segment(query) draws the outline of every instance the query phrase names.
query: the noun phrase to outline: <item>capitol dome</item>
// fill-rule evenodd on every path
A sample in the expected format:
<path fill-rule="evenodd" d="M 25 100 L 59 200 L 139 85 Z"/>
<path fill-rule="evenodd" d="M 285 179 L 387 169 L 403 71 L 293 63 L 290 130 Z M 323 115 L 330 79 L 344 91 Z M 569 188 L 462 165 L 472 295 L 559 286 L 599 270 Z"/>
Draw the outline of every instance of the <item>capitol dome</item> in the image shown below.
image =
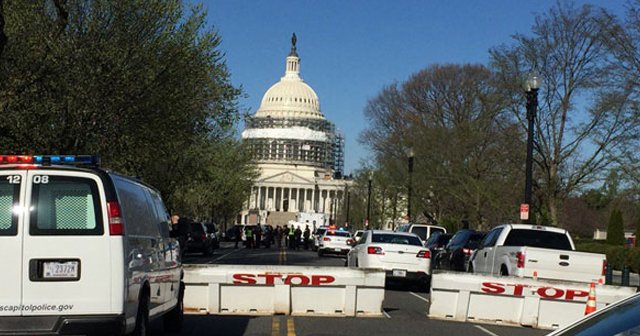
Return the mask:
<path fill-rule="evenodd" d="M 317 95 L 313 89 L 307 84 L 303 80 L 300 76 L 299 66 L 300 60 L 297 54 L 294 42 L 291 52 L 286 60 L 286 68 L 285 75 L 276 83 L 267 90 L 262 99 L 260 107 L 255 115 L 256 117 L 289 118 L 294 119 L 298 118 L 311 119 L 325 119 L 320 109 L 320 103 Z"/>

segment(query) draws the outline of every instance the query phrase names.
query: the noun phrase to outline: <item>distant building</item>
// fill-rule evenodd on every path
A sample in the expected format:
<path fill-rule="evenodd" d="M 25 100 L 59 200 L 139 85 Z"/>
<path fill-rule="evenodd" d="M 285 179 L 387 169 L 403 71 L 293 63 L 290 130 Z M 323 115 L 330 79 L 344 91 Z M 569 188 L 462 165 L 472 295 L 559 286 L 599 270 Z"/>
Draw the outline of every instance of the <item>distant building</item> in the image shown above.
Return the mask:
<path fill-rule="evenodd" d="M 626 243 L 626 245 L 631 245 L 631 246 L 635 245 L 636 238 L 635 233 L 634 231 L 629 231 L 625 230 L 624 235 Z M 596 229 L 594 232 L 593 239 L 596 240 L 606 240 L 607 238 L 607 232 L 606 230 L 602 230 Z"/>
<path fill-rule="evenodd" d="M 349 182 L 343 179 L 344 173 L 344 136 L 336 129 L 335 125 L 326 119 L 320 110 L 320 102 L 316 93 L 300 76 L 300 61 L 296 48 L 296 38 L 293 34 L 291 51 L 286 58 L 285 75 L 267 90 L 256 113 L 245 121 L 246 127 L 242 133 L 242 137 L 260 171 L 260 175 L 253 185 L 251 193 L 241 214 L 241 223 L 250 224 L 256 223 L 282 225 L 296 219 L 297 213 L 324 213 L 329 221 L 334 221 L 343 206 L 346 186 Z"/>

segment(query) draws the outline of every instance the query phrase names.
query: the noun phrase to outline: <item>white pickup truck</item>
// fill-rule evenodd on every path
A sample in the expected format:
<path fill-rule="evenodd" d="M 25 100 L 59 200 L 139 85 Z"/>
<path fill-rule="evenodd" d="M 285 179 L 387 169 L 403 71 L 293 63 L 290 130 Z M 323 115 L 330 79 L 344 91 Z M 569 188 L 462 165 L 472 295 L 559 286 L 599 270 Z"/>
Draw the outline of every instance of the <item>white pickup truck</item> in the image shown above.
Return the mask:
<path fill-rule="evenodd" d="M 471 258 L 468 268 L 468 272 L 498 275 L 505 275 L 585 282 L 603 282 L 606 264 L 606 256 L 602 254 L 589 253 L 575 251 L 574 243 L 566 230 L 552 227 L 518 224 L 507 224 L 495 227 L 484 237 L 475 253 Z"/>

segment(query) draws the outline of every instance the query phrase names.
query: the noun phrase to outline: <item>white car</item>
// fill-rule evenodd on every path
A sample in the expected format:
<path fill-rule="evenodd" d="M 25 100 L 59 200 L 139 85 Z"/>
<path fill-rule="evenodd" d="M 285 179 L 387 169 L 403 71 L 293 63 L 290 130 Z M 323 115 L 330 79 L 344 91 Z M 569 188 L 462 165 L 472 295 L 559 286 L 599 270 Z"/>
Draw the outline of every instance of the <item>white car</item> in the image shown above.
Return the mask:
<path fill-rule="evenodd" d="M 0 155 L 0 253 L 3 257 L 2 282 L 0 289 L 0 334 L 19 335 L 78 335 L 99 332 L 104 335 L 146 335 L 151 319 L 164 316 L 166 326 L 174 330 L 180 329 L 183 319 L 183 305 L 184 285 L 181 280 L 183 275 L 177 242 L 172 238 L 170 217 L 157 190 L 134 178 L 126 177 L 97 167 L 97 158 L 89 156 L 20 156 Z"/>
<path fill-rule="evenodd" d="M 327 230 L 329 226 L 321 226 L 316 229 L 312 236 L 313 236 L 313 244 L 312 248 L 314 251 L 318 251 L 322 237 Z"/>
<path fill-rule="evenodd" d="M 420 238 L 416 235 L 411 233 L 396 232 L 380 230 L 369 230 L 365 231 L 359 242 L 352 247 L 347 256 L 347 266 L 351 267 L 366 268 L 376 268 L 385 270 L 387 279 L 397 279 L 412 280 L 428 284 L 430 277 L 430 251 L 422 245 Z"/>
<path fill-rule="evenodd" d="M 357 230 L 354 234 L 354 241 L 357 242 L 359 241 L 362 236 L 364 232 L 364 230 Z"/>
<path fill-rule="evenodd" d="M 396 227 L 395 232 L 404 232 L 413 233 L 419 236 L 421 240 L 423 245 L 424 245 L 426 241 L 433 233 L 438 232 L 447 233 L 447 229 L 441 226 L 426 224 L 419 224 L 405 223 L 407 224 L 402 224 Z"/>
<path fill-rule="evenodd" d="M 341 230 L 326 230 L 319 241 L 318 254 L 320 256 L 327 254 L 340 254 L 344 255 L 348 253 L 353 243 L 353 239 L 350 232 Z"/>

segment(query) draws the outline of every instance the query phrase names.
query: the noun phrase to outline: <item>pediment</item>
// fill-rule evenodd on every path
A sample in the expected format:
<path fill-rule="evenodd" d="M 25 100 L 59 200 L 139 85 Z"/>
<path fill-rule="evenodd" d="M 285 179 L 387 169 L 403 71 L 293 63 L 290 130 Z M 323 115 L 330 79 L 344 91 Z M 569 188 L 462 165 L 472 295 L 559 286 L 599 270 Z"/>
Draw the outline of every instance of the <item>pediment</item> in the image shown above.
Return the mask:
<path fill-rule="evenodd" d="M 294 173 L 287 171 L 286 171 L 270 176 L 264 178 L 257 181 L 259 183 L 281 183 L 302 184 L 315 184 L 314 180 L 308 179 Z"/>

